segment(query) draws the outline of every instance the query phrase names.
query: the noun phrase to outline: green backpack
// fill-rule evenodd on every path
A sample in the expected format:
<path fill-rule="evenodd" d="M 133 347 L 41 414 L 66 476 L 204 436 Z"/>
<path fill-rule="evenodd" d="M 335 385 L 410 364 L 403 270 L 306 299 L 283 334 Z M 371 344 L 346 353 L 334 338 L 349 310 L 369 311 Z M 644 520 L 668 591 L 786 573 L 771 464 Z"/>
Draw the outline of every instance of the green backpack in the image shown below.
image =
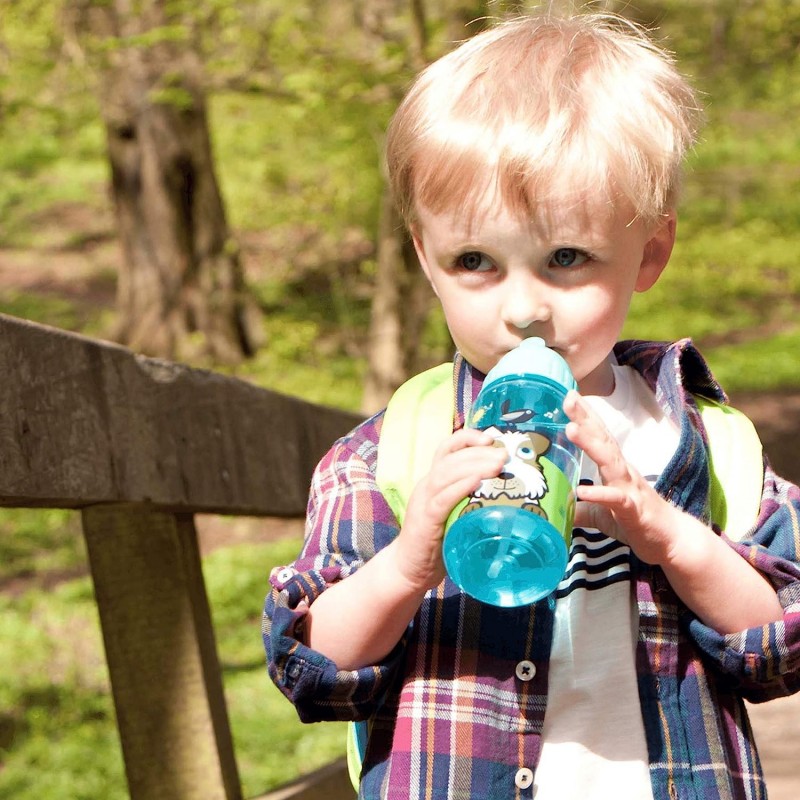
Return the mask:
<path fill-rule="evenodd" d="M 411 491 L 428 470 L 437 446 L 452 433 L 454 409 L 453 364 L 445 363 L 412 377 L 395 392 L 386 408 L 380 438 L 376 475 L 377 484 L 401 525 Z M 733 540 L 740 541 L 752 527 L 759 513 L 763 483 L 762 445 L 751 421 L 740 411 L 707 398 L 695 396 L 708 436 L 711 473 L 710 502 L 712 520 Z M 348 769 L 353 786 L 357 791 L 368 734 L 368 722 L 349 724 L 347 743 Z"/>

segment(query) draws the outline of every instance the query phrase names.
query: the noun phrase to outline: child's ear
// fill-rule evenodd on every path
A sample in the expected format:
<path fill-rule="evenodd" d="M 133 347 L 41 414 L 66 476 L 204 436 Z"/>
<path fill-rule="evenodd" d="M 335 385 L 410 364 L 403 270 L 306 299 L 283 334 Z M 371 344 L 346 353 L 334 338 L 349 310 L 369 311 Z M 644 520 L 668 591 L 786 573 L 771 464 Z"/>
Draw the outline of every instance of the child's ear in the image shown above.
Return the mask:
<path fill-rule="evenodd" d="M 413 223 L 410 227 L 410 232 L 415 250 L 421 267 L 435 293 L 438 297 L 438 294 L 431 278 L 431 274 L 423 243 L 421 232 L 417 223 Z"/>
<path fill-rule="evenodd" d="M 676 228 L 676 213 L 671 210 L 657 222 L 651 232 L 651 236 L 645 245 L 635 288 L 637 292 L 644 292 L 650 289 L 657 281 L 669 261 L 675 240 Z"/>

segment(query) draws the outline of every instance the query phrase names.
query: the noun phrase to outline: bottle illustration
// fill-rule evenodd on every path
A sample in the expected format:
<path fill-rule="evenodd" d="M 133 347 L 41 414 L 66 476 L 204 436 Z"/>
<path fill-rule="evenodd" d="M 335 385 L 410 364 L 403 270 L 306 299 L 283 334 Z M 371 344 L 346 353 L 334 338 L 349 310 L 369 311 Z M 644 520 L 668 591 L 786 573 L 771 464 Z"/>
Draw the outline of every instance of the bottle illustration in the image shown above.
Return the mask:
<path fill-rule="evenodd" d="M 537 337 L 531 337 L 503 357 L 487 375 L 468 420 L 469 426 L 489 432 L 494 437 L 496 446 L 505 448 L 509 457 L 498 478 L 484 480 L 475 492 L 458 504 L 449 517 L 443 544 L 444 562 L 450 577 L 461 589 L 482 602 L 503 607 L 525 606 L 550 594 L 562 579 L 567 565 L 575 505 L 575 489 L 580 478 L 582 452 L 568 440 L 564 431 L 568 419 L 563 411 L 563 398 L 577 385 L 565 360 Z"/>

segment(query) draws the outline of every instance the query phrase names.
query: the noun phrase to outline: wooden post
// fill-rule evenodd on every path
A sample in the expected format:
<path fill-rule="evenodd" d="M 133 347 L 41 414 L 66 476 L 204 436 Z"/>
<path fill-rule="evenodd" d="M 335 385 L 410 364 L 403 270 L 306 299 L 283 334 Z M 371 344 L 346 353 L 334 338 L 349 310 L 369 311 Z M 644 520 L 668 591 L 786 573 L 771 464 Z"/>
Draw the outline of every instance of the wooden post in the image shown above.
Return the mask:
<path fill-rule="evenodd" d="M 227 716 L 210 612 L 202 575 L 197 538 L 192 516 L 149 511 L 128 504 L 93 506 L 82 510 L 83 526 L 98 605 L 131 799 L 138 800 L 240 800 L 241 792 Z"/>
<path fill-rule="evenodd" d="M 333 440 L 357 424 L 362 417 L 306 403 L 230 377 L 133 354 L 126 349 L 0 314 L 0 507 L 81 508 L 131 796 L 137 800 L 239 800 L 241 794 L 192 515 L 198 513 L 291 517 L 304 515 L 312 469 Z"/>

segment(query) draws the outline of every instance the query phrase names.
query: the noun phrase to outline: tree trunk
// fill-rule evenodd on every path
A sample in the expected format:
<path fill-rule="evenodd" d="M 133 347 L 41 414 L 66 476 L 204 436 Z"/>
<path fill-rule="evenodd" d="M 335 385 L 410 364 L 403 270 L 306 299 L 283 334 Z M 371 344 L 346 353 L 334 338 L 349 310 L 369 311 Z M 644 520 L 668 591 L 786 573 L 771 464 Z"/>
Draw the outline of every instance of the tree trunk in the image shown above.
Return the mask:
<path fill-rule="evenodd" d="M 404 231 L 404 226 L 386 186 L 382 195 L 377 251 L 377 272 L 372 303 L 368 349 L 368 366 L 361 409 L 369 414 L 384 406 L 396 388 L 412 374 L 425 366 L 420 351 L 422 334 L 432 306 L 433 295 L 421 270 L 412 245 Z M 481 29 L 484 23 L 467 24 L 486 13 L 485 0 L 450 0 L 446 7 L 448 32 L 453 40 L 464 39 Z M 412 60 L 422 67 L 428 53 L 425 3 L 421 0 L 410 0 Z"/>
<path fill-rule="evenodd" d="M 395 390 L 411 375 L 428 366 L 421 354 L 422 335 L 433 303 L 434 295 L 421 269 L 412 243 L 404 231 L 403 222 L 395 208 L 387 186 L 382 196 L 376 277 L 370 319 L 367 374 L 365 379 L 362 410 L 367 413 L 372 413 L 384 406 Z"/>
<path fill-rule="evenodd" d="M 258 343 L 258 310 L 246 290 L 238 249 L 230 234 L 214 168 L 202 81 L 202 68 L 185 35 L 178 39 L 158 33 L 179 22 L 168 15 L 166 0 L 148 0 L 135 12 L 125 0 L 115 0 L 89 8 L 89 30 L 108 41 L 110 54 L 101 77 L 101 106 L 106 128 L 113 197 L 124 258 L 118 281 L 116 338 L 136 350 L 179 360 L 207 355 L 216 361 L 234 362 L 253 353 Z"/>
<path fill-rule="evenodd" d="M 404 381 L 408 374 L 406 359 L 402 342 L 403 330 L 402 287 L 404 282 L 405 264 L 403 256 L 403 223 L 395 209 L 387 184 L 382 193 L 377 252 L 377 271 L 372 302 L 368 343 L 368 370 L 365 379 L 362 410 L 369 414 L 383 406 L 396 388 Z"/>

